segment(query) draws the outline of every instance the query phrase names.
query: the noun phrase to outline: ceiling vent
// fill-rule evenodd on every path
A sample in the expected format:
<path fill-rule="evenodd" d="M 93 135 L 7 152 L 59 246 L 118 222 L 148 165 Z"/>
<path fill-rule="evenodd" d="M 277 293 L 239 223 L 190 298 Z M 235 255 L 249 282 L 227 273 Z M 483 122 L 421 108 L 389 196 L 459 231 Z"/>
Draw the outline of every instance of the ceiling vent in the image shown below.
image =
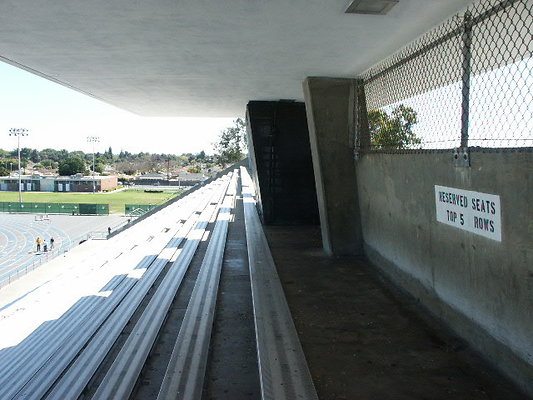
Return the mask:
<path fill-rule="evenodd" d="M 387 14 L 389 10 L 397 4 L 400 0 L 353 0 L 344 13 L 366 14 L 379 15 L 383 15 Z"/>

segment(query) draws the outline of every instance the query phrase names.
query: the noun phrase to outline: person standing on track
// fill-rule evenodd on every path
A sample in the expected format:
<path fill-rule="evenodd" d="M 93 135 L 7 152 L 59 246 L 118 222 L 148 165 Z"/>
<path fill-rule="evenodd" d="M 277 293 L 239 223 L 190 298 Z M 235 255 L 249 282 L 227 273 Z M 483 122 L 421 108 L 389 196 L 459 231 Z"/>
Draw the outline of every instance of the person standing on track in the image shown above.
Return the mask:
<path fill-rule="evenodd" d="M 50 249 L 51 251 L 54 247 L 54 239 L 52 236 L 50 239 Z"/>
<path fill-rule="evenodd" d="M 37 237 L 36 242 L 36 248 L 37 252 L 40 252 L 41 250 L 42 239 L 39 237 Z"/>

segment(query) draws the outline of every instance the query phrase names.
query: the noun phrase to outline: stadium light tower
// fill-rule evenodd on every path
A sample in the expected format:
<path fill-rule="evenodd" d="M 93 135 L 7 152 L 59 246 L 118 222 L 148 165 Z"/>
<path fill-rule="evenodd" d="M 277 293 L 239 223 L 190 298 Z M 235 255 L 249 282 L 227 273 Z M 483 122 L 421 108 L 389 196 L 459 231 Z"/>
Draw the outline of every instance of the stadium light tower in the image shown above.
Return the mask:
<path fill-rule="evenodd" d="M 87 138 L 87 142 L 91 143 L 92 141 L 93 145 L 93 166 L 92 170 L 93 180 L 93 192 L 94 194 L 96 190 L 95 177 L 95 144 L 99 142 L 100 140 L 101 139 L 97 136 L 88 136 Z"/>
<path fill-rule="evenodd" d="M 18 164 L 19 186 L 19 203 L 22 203 L 22 194 L 21 173 L 21 167 L 20 146 L 20 137 L 23 136 L 27 136 L 28 134 L 28 130 L 24 128 L 13 128 L 9 129 L 9 136 L 15 136 L 17 137 L 18 147 Z"/>

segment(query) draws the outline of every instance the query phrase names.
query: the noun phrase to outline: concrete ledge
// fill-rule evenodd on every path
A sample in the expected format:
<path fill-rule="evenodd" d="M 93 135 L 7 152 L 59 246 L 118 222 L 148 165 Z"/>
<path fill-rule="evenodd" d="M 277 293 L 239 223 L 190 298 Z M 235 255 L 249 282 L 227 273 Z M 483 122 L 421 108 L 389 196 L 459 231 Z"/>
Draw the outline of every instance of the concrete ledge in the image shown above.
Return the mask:
<path fill-rule="evenodd" d="M 509 348 L 489 334 L 479 325 L 440 299 L 433 289 L 429 288 L 384 257 L 368 244 L 364 243 L 365 254 L 372 265 L 378 269 L 395 285 L 409 296 L 413 297 L 423 308 L 462 339 L 466 341 L 479 356 L 489 362 L 492 366 L 519 386 L 528 396 L 533 396 L 533 367 L 518 356 Z"/>
<path fill-rule="evenodd" d="M 256 206 L 253 196 L 253 183 L 246 169 L 241 167 L 242 187 L 242 193 L 244 208 L 245 229 L 254 315 L 254 320 L 256 331 L 257 355 L 261 388 L 261 399 L 266 400 L 291 400 L 295 399 L 318 400 L 318 398 L 302 347 L 284 293 L 270 249 L 256 210 Z"/>

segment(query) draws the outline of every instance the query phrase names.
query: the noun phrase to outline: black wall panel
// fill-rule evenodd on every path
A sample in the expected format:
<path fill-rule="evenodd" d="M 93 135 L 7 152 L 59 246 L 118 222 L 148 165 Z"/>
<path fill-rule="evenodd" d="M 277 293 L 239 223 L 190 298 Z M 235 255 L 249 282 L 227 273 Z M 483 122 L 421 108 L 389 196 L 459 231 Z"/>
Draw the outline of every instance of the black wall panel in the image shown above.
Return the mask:
<path fill-rule="evenodd" d="M 264 224 L 319 224 L 319 219 L 315 185 L 305 107 L 305 103 L 282 101 L 275 102 L 269 101 L 253 101 L 248 103 L 247 109 L 248 127 L 248 135 L 253 178 L 258 189 L 258 201 Z"/>

